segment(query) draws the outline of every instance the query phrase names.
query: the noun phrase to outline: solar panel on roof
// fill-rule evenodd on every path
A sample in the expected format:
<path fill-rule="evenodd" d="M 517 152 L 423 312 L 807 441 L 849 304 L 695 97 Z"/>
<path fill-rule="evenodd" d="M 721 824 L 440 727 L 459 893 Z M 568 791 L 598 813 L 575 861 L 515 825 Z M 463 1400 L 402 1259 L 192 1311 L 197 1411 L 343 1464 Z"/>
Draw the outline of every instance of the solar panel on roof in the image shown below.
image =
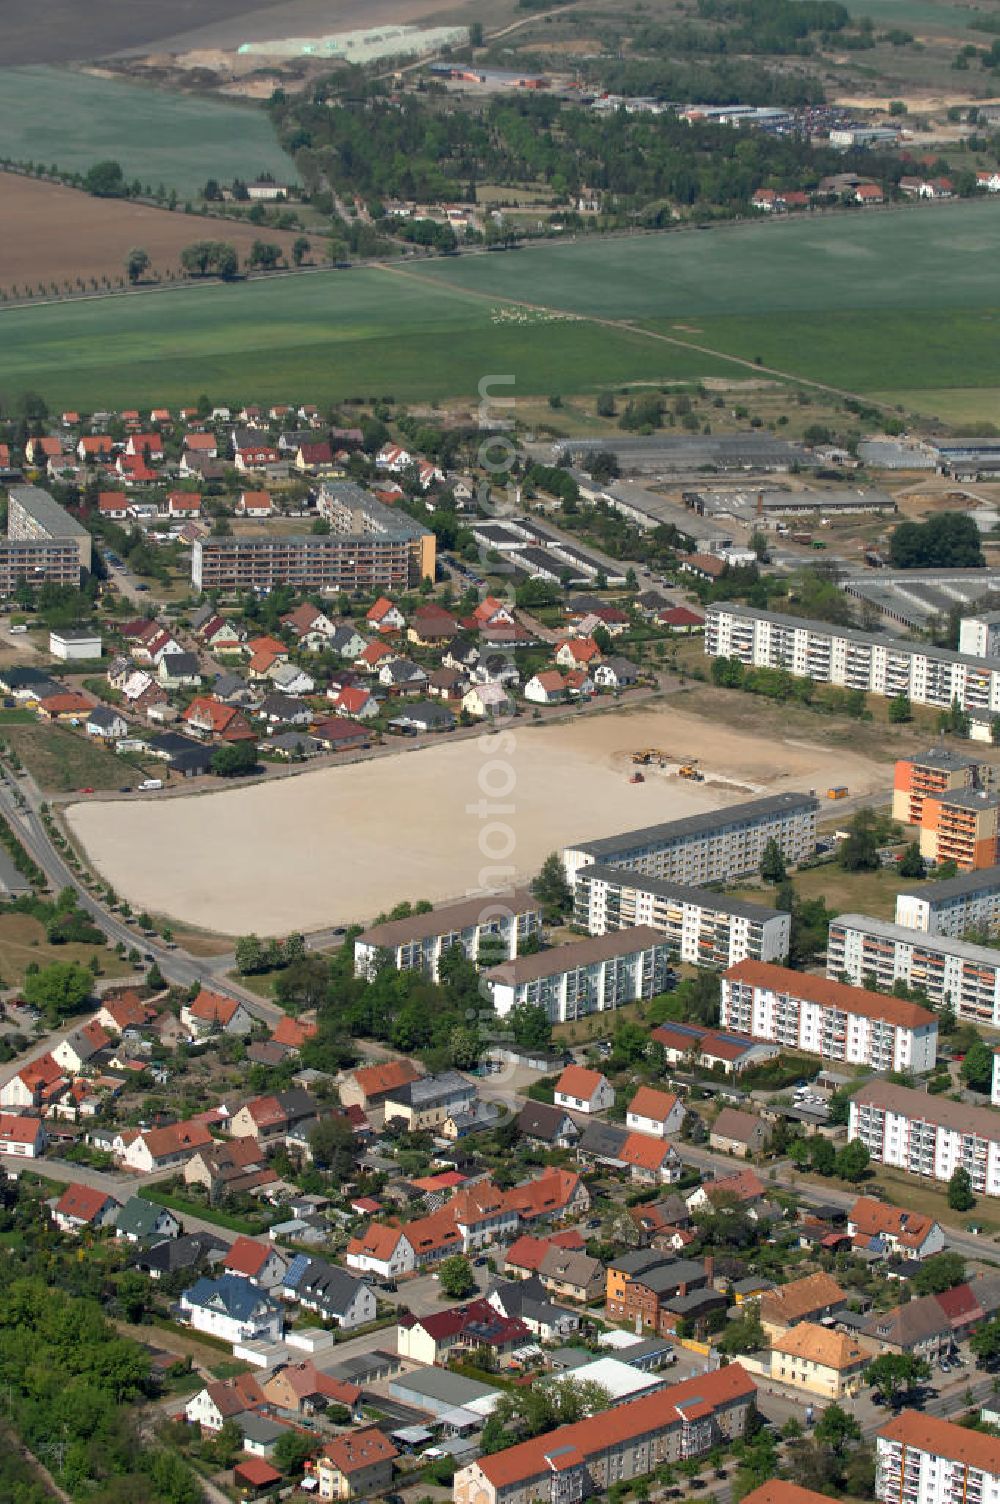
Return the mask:
<path fill-rule="evenodd" d="M 289 1264 L 283 1282 L 286 1288 L 292 1289 L 296 1288 L 308 1270 L 312 1261 L 310 1257 L 303 1254 L 295 1254 Z"/>

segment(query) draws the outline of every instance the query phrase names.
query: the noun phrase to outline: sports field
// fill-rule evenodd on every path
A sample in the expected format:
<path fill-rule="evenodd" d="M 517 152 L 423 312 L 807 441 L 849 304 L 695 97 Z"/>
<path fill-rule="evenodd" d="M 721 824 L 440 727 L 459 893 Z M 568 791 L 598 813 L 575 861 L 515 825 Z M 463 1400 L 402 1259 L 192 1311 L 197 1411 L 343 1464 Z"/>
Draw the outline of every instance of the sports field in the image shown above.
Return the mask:
<path fill-rule="evenodd" d="M 293 176 L 293 166 L 278 144 L 267 115 L 259 108 L 149 88 L 45 66 L 0 69 L 0 139 L 6 158 L 58 166 L 61 170 L 85 171 L 96 162 L 108 158 L 119 160 L 129 181 L 137 177 L 144 186 L 174 188 L 181 197 L 194 195 L 211 176 L 224 183 L 237 176 L 247 180 L 267 171 L 280 181 Z"/>

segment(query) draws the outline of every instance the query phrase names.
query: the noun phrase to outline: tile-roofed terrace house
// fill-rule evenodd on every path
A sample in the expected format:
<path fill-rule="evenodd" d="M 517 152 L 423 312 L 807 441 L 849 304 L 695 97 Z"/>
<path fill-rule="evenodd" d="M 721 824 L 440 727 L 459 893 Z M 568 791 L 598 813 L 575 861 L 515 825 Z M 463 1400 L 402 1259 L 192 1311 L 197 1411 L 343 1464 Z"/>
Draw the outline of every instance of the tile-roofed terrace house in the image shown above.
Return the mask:
<path fill-rule="evenodd" d="M 771 1337 L 779 1334 L 805 1320 L 818 1322 L 844 1309 L 847 1304 L 847 1296 L 830 1274 L 820 1271 L 775 1287 L 760 1298 L 760 1319 L 766 1333 Z"/>
<path fill-rule="evenodd" d="M 929 1216 L 883 1202 L 875 1197 L 859 1196 L 848 1214 L 847 1230 L 857 1247 L 877 1252 L 884 1251 L 886 1256 L 901 1256 L 919 1261 L 943 1250 L 946 1244 L 941 1226 Z"/>
<path fill-rule="evenodd" d="M 241 1035 L 249 1033 L 253 1022 L 252 1016 L 241 1002 L 203 988 L 193 1002 L 182 1007 L 180 1017 L 181 1023 L 196 1037 L 203 1038 L 217 1031 Z"/>
<path fill-rule="evenodd" d="M 366 1111 L 373 1107 L 382 1105 L 392 1091 L 418 1079 L 421 1073 L 410 1060 L 392 1060 L 358 1068 L 341 1079 L 338 1084 L 341 1102 L 344 1107 L 359 1105 Z"/>
<path fill-rule="evenodd" d="M 875 1346 L 867 1341 L 812 1322 L 804 1321 L 788 1330 L 771 1345 L 771 1377 L 784 1384 L 830 1400 L 856 1395 L 860 1391 L 863 1371 L 875 1356 Z"/>
<path fill-rule="evenodd" d="M 344 1500 L 374 1496 L 385 1492 L 392 1485 L 394 1460 L 399 1455 L 393 1443 L 377 1427 L 369 1427 L 342 1434 L 327 1444 L 311 1465 L 311 1471 L 317 1482 L 317 1491 L 319 1499 L 340 1499 Z"/>
<path fill-rule="evenodd" d="M 652 1473 L 657 1466 L 705 1454 L 719 1440 L 740 1438 L 755 1407 L 756 1385 L 738 1362 L 719 1370 L 617 1406 L 480 1459 L 459 1470 L 454 1481 L 454 1504 L 561 1504 L 565 1500 L 579 1500 L 607 1490 L 613 1482 L 625 1483 Z"/>

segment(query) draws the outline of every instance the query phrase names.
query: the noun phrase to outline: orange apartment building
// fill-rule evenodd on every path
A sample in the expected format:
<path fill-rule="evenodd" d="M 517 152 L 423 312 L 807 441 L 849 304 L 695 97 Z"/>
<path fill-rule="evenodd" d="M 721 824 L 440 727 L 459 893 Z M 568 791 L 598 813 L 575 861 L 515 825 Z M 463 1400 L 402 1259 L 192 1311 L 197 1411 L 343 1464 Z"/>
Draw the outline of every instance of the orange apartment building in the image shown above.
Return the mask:
<path fill-rule="evenodd" d="M 977 788 L 990 776 L 988 766 L 943 747 L 933 747 L 926 753 L 910 759 L 899 759 L 895 765 L 892 813 L 893 819 L 907 825 L 921 826 L 923 822 L 923 809 L 926 798 Z"/>
<path fill-rule="evenodd" d="M 1000 807 L 1000 795 L 983 789 L 972 788 L 936 795 L 929 795 L 924 798 L 919 842 L 921 855 L 927 860 L 934 862 L 953 860 L 962 873 L 996 866 L 998 859 L 998 811 Z"/>

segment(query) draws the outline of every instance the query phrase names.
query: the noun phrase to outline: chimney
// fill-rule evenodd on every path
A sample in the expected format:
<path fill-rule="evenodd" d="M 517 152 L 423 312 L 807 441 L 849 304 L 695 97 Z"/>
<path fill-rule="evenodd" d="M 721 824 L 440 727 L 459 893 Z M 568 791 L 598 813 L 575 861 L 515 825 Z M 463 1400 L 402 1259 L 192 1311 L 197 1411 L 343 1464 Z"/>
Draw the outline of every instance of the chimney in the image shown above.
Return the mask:
<path fill-rule="evenodd" d="M 764 495 L 763 491 L 759 491 L 757 497 L 757 514 L 758 518 L 763 518 L 764 514 Z"/>
<path fill-rule="evenodd" d="M 704 1270 L 707 1284 L 712 1285 L 714 1277 L 714 1257 L 711 1253 L 704 1257 Z"/>

